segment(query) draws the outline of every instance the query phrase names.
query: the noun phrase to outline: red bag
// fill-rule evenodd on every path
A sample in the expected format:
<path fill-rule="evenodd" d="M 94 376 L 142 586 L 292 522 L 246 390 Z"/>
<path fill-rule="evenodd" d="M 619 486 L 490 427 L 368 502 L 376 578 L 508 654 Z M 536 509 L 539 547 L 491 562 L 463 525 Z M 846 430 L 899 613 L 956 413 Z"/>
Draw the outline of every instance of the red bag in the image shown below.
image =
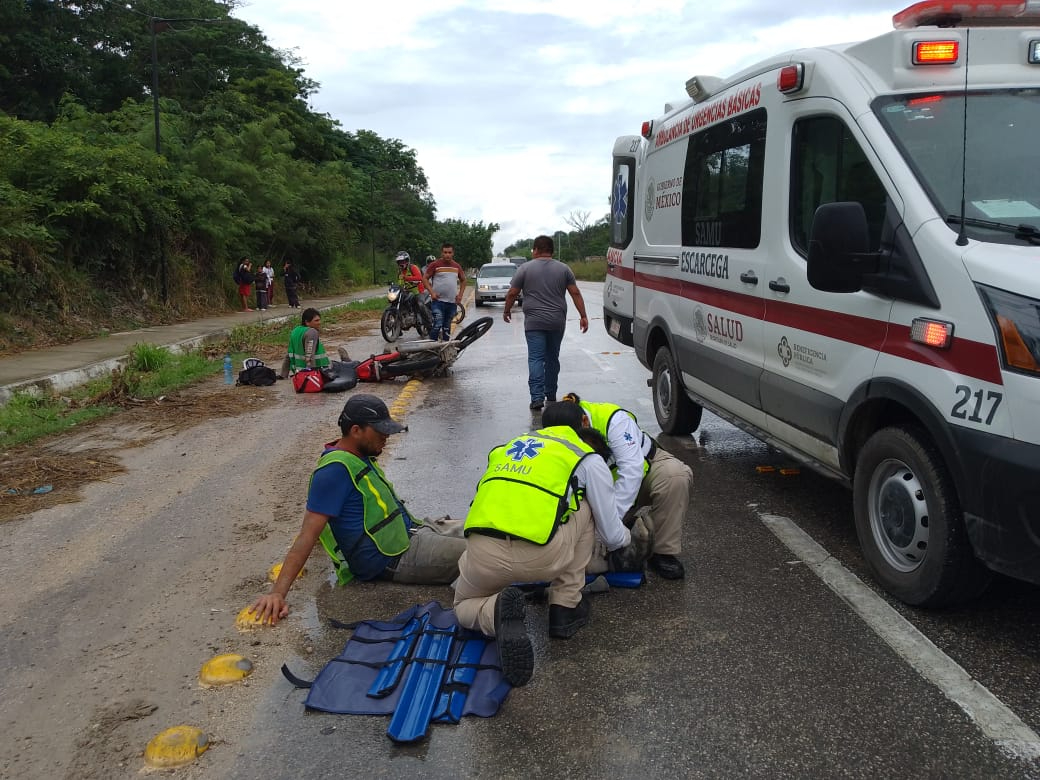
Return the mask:
<path fill-rule="evenodd" d="M 292 380 L 294 388 L 297 393 L 317 393 L 323 390 L 325 379 L 322 373 L 316 369 L 305 369 L 299 371 L 292 375 Z"/>

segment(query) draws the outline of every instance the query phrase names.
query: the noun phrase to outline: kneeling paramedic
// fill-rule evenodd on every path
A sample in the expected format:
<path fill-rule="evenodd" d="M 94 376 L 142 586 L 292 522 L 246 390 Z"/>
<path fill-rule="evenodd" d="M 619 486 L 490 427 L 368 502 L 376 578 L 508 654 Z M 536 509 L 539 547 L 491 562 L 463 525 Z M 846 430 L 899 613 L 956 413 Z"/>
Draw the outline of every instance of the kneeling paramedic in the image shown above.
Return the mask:
<path fill-rule="evenodd" d="M 581 592 L 597 536 L 611 552 L 629 546 L 632 537 L 617 515 L 612 478 L 604 460 L 579 436 L 580 414 L 575 413 L 572 425 L 560 425 L 521 435 L 492 450 L 465 522 L 466 550 L 459 562 L 460 576 L 456 583 L 454 607 L 459 624 L 497 638 L 505 678 L 513 685 L 526 685 L 533 671 L 533 650 L 524 622 L 526 604 L 523 592 L 512 583 L 549 581 L 549 636 L 569 639 L 588 621 L 589 604 Z"/>
<path fill-rule="evenodd" d="M 412 519 L 375 460 L 385 447 L 388 436 L 406 429 L 391 418 L 384 402 L 374 395 L 360 394 L 349 398 L 338 420 L 342 436 L 326 445 L 310 480 L 302 529 L 287 554 L 280 573 L 269 594 L 259 597 L 251 608 L 260 621 L 274 623 L 288 614 L 286 595 L 318 540 L 333 559 L 340 585 L 355 579 L 367 581 L 381 579 L 406 584 L 450 584 L 458 575 L 458 559 L 466 548 L 461 522 L 424 525 Z"/>
<path fill-rule="evenodd" d="M 567 393 L 559 404 L 549 404 L 542 414 L 543 425 L 557 424 L 571 414 L 568 406 L 579 405 L 583 414 L 583 425 L 590 426 L 606 439 L 613 461 L 611 468 L 615 476 L 614 491 L 618 514 L 627 520 L 638 506 L 650 505 L 648 524 L 653 532 L 653 552 L 647 562 L 648 566 L 665 579 L 682 579 L 685 575 L 685 567 L 677 557 L 681 550 L 682 525 L 688 506 L 692 471 L 688 466 L 658 446 L 652 438 L 638 427 L 635 415 L 619 406 L 609 403 L 595 403 L 583 400 L 576 393 Z"/>

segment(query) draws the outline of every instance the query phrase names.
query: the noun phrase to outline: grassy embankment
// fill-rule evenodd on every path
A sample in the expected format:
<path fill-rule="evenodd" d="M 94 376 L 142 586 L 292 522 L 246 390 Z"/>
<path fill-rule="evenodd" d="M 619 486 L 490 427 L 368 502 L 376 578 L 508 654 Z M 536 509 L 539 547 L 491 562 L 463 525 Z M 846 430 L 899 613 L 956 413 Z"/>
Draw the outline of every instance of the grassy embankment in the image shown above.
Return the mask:
<path fill-rule="evenodd" d="M 127 400 L 155 399 L 219 373 L 223 370 L 223 356 L 230 353 L 236 367 L 241 365 L 241 360 L 263 346 L 287 344 L 289 332 L 296 322 L 273 325 L 248 325 L 235 328 L 226 339 L 208 344 L 189 352 L 174 354 L 161 347 L 143 343 L 134 345 L 123 368 L 104 378 L 93 380 L 63 394 L 33 395 L 26 393 L 15 394 L 6 405 L 0 407 L 0 450 L 58 433 L 88 421 L 112 415 L 120 410 Z M 374 298 L 321 312 L 323 324 L 334 324 L 344 312 L 383 311 L 386 299 Z"/>
<path fill-rule="evenodd" d="M 590 281 L 601 282 L 605 279 L 607 268 L 606 260 L 600 260 L 573 262 L 568 263 L 578 281 Z"/>

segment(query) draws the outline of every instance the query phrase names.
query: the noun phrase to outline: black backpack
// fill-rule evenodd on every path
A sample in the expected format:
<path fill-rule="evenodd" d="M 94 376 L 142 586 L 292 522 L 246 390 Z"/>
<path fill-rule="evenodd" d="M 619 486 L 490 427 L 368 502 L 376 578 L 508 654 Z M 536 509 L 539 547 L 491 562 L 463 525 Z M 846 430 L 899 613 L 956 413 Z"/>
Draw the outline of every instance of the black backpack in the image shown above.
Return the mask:
<path fill-rule="evenodd" d="M 256 365 L 243 370 L 239 374 L 237 384 L 241 385 L 264 386 L 274 385 L 277 380 L 277 375 L 275 371 L 265 365 Z"/>

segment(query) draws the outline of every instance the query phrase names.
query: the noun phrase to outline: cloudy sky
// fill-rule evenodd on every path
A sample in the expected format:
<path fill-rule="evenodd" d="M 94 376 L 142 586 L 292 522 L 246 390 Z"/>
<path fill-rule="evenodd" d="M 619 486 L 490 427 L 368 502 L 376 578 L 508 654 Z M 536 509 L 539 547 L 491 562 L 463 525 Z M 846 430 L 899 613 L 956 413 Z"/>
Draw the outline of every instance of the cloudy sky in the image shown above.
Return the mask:
<path fill-rule="evenodd" d="M 515 240 L 567 229 L 567 215 L 587 211 L 593 221 L 607 214 L 612 146 L 615 136 L 638 133 L 642 122 L 661 114 L 665 102 L 685 98 L 685 80 L 696 74 L 727 76 L 767 55 L 796 48 L 857 40 L 891 30 L 891 16 L 912 0 L 805 0 L 789 4 L 780 0 L 638 0 L 388 0 L 358 3 L 329 0 L 244 0 L 233 14 L 260 28 L 275 48 L 295 51 L 308 77 L 321 83 L 311 107 L 338 120 L 345 130 L 370 129 L 385 138 L 398 138 L 416 151 L 438 205 L 438 217 L 499 223 L 494 246 L 498 252 Z"/>

